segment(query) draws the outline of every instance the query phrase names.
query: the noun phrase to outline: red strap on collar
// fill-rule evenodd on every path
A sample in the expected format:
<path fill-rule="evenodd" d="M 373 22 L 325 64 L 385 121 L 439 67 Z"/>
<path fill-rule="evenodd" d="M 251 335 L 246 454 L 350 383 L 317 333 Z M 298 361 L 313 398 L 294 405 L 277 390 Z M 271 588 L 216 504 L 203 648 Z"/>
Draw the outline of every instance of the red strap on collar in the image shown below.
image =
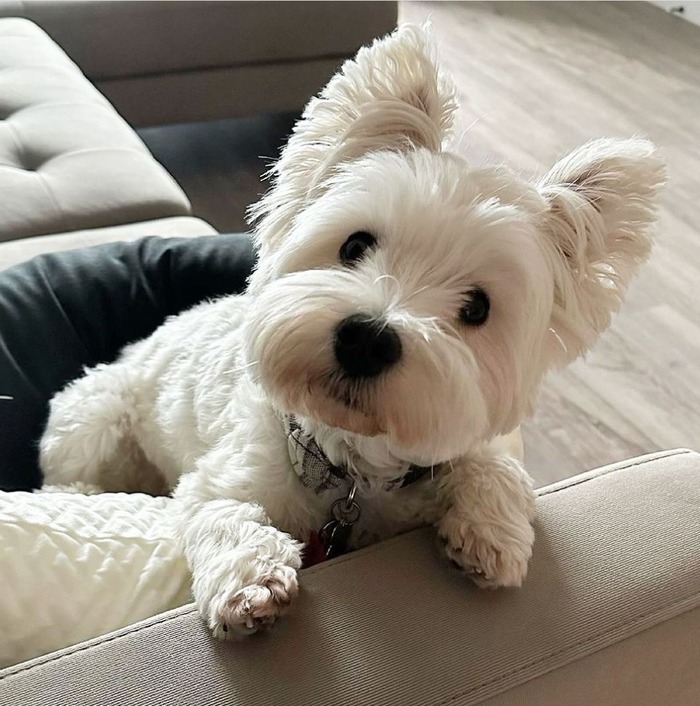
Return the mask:
<path fill-rule="evenodd" d="M 306 544 L 303 553 L 303 561 L 302 568 L 308 568 L 326 560 L 326 550 L 319 536 L 318 532 L 315 531 L 310 534 L 309 540 Z"/>

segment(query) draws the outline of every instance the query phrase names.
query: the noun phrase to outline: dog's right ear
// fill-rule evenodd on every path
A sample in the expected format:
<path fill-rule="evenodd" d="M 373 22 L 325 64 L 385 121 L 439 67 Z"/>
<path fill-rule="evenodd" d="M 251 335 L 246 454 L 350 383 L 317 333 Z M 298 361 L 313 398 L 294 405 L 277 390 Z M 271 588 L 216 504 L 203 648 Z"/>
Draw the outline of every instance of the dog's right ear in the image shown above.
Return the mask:
<path fill-rule="evenodd" d="M 296 215 L 308 201 L 316 198 L 324 191 L 324 182 L 338 165 L 373 151 L 384 149 L 409 150 L 420 146 L 438 152 L 451 128 L 457 106 L 453 84 L 443 74 L 436 63 L 428 29 L 412 25 L 402 25 L 394 33 L 361 49 L 353 60 L 348 60 L 317 97 L 310 101 L 280 157 L 270 172 L 274 188 L 249 211 L 250 220 L 257 223 L 257 237 L 262 256 L 268 247 L 274 247 Z"/>

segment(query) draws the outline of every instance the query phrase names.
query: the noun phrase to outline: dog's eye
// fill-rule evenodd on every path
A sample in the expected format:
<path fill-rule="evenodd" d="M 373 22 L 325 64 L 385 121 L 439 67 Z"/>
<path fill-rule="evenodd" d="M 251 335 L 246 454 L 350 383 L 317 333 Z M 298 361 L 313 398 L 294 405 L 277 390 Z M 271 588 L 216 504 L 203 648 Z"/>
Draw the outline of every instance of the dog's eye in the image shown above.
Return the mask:
<path fill-rule="evenodd" d="M 471 326 L 482 326 L 487 320 L 489 315 L 490 305 L 490 301 L 488 296 L 484 290 L 479 287 L 469 292 L 460 311 L 460 320 L 464 323 Z"/>
<path fill-rule="evenodd" d="M 375 237 L 367 232 L 361 231 L 351 234 L 341 247 L 339 253 L 342 264 L 353 264 L 357 262 L 362 258 L 366 251 L 372 247 L 376 242 Z"/>

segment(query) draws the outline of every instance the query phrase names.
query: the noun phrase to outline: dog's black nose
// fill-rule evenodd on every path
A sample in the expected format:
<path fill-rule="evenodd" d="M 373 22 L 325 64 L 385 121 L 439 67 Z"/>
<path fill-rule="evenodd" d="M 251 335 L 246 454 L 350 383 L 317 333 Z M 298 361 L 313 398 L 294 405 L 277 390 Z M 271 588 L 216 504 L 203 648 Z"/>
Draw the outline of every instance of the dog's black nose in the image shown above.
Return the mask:
<path fill-rule="evenodd" d="M 336 358 L 343 370 L 348 376 L 357 378 L 376 376 L 397 362 L 401 358 L 402 348 L 399 336 L 392 327 L 365 314 L 356 314 L 342 320 L 336 328 L 334 348 Z"/>

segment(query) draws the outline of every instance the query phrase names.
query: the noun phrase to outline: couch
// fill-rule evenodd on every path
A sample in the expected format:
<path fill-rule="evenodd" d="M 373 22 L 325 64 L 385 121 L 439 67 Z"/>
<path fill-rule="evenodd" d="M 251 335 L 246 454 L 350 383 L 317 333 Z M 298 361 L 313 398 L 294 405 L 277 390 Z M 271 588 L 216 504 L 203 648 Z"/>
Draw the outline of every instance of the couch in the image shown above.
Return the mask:
<path fill-rule="evenodd" d="M 111 0 L 0 0 L 0 16 L 26 17 L 42 27 L 80 67 L 83 72 L 131 125 L 139 126 L 246 116 L 261 113 L 299 111 L 313 93 L 328 80 L 342 62 L 370 39 L 392 30 L 397 20 L 396 2 L 243 2 L 192 0 L 137 1 Z"/>
<path fill-rule="evenodd" d="M 678 450 L 662 452 L 583 474 L 538 491 L 536 541 L 528 578 L 521 589 L 480 592 L 442 562 L 431 530 L 416 531 L 302 571 L 299 602 L 273 633 L 236 643 L 222 643 L 213 639 L 190 604 L 94 640 L 0 671 L 0 703 L 12 706 L 192 706 L 225 705 L 366 706 L 517 706 L 690 706 L 700 703 L 700 481 L 700 453 Z"/>
<path fill-rule="evenodd" d="M 66 706 L 160 704 L 190 706 L 213 704 L 467 706 L 632 704 L 636 706 L 700 704 L 700 453 L 671 449 L 589 472 L 538 491 L 535 553 L 523 589 L 479 592 L 441 560 L 430 529 L 415 531 L 303 571 L 301 596 L 294 610 L 273 633 L 238 643 L 220 643 L 211 638 L 190 604 L 120 630 L 0 671 L 0 704 Z M 214 232 L 210 225 L 192 216 L 186 196 L 162 167 L 155 162 L 131 128 L 47 34 L 27 18 L 0 18 L 0 241 L 0 268 L 45 251 L 150 234 L 197 235 Z M 136 122 L 169 119 L 171 109 L 137 108 L 143 79 L 160 76 L 157 50 L 151 70 L 140 72 L 125 61 L 127 75 L 110 73 L 101 62 L 99 46 L 81 46 L 81 38 L 61 16 L 57 4 L 38 1 L 12 4 L 16 13 L 32 16 L 63 36 L 98 84 Z M 125 20 L 113 3 L 84 2 L 86 17 L 101 12 L 117 25 Z M 107 56 L 113 51 L 112 72 L 120 72 L 118 51 L 105 40 Z M 206 67 L 201 65 L 171 84 L 183 86 Z M 171 31 L 186 24 L 176 8 Z M 145 3 L 132 17 L 157 10 Z M 271 24 L 269 10 L 260 10 L 266 28 Z M 10 13 L 10 3 L 1 0 L 0 11 Z M 139 61 L 149 60 L 145 43 Z"/>
<path fill-rule="evenodd" d="M 154 160 L 131 126 L 253 115 L 278 111 L 300 111 L 308 99 L 358 47 L 396 26 L 395 2 L 360 3 L 142 2 L 92 0 L 0 0 L 0 268 L 43 251 L 148 235 L 197 235 L 216 232 L 209 224 L 192 217 L 190 201 L 168 173 Z M 11 245 L 2 241 L 39 236 L 50 238 Z"/>

